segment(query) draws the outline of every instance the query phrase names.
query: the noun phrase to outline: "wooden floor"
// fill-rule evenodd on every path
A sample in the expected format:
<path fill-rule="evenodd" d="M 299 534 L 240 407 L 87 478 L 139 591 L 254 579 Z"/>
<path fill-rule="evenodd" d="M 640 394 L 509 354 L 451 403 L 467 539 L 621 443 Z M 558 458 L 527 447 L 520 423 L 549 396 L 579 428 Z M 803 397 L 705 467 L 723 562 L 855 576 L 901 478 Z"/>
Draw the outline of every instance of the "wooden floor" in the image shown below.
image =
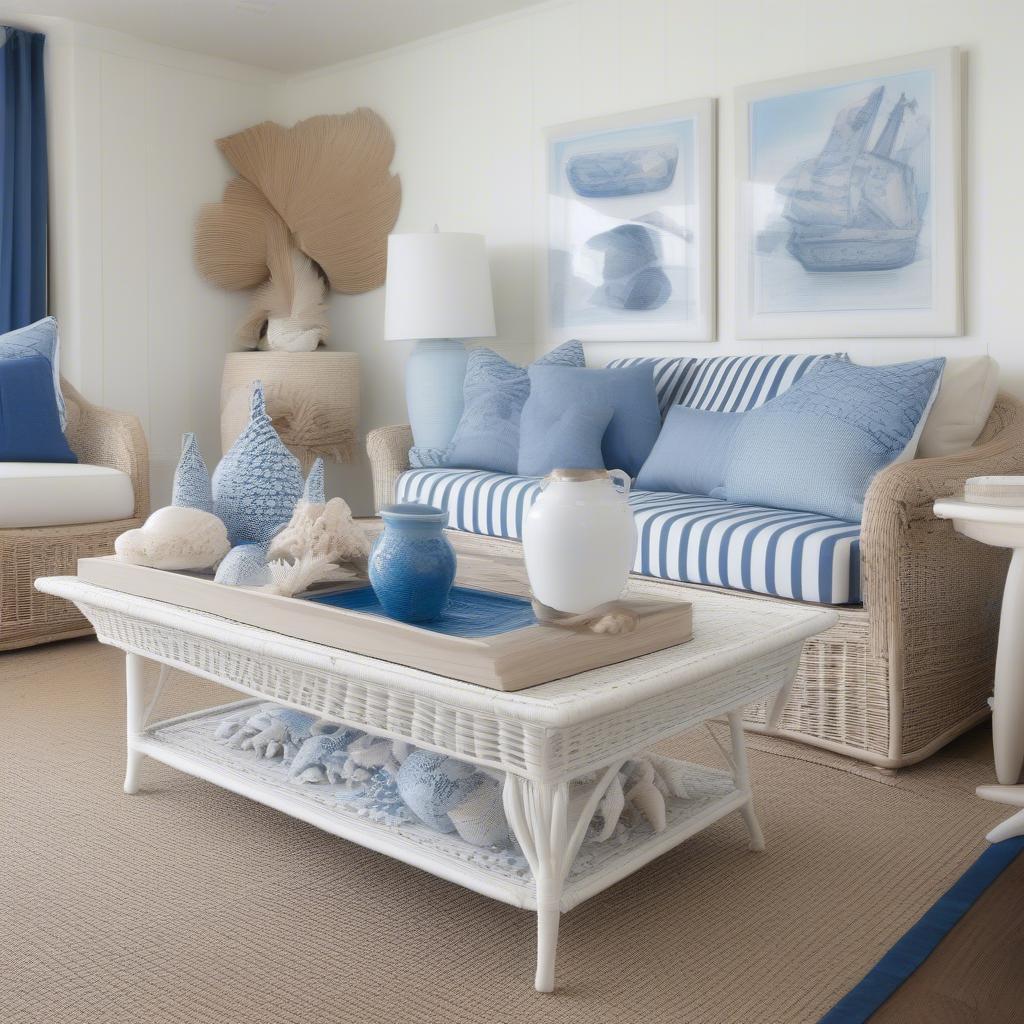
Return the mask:
<path fill-rule="evenodd" d="M 871 1024 L 1016 1024 L 1024 1021 L 1024 854 L 1021 854 L 980 897 L 924 964 L 870 1019 Z"/>

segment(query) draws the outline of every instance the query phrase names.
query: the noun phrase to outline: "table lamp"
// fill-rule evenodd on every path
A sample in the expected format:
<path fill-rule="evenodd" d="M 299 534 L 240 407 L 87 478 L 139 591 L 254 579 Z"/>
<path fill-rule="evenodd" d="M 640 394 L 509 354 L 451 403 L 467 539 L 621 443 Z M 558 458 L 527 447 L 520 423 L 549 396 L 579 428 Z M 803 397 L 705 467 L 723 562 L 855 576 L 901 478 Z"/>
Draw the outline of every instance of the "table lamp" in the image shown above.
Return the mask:
<path fill-rule="evenodd" d="M 468 355 L 462 339 L 494 337 L 495 325 L 489 268 L 483 235 L 435 231 L 431 232 L 391 234 L 388 241 L 385 311 L 385 339 L 418 341 L 406 366 L 406 391 L 409 419 L 416 447 L 443 449 L 449 445 L 463 410 L 463 385 Z"/>

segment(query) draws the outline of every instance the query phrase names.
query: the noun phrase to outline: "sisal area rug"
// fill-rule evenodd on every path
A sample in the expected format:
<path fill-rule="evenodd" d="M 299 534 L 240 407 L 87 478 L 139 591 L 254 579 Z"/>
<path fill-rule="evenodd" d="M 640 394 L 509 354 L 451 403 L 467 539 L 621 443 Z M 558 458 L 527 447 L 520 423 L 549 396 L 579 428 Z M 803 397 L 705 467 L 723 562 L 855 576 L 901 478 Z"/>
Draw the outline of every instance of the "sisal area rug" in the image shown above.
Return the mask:
<path fill-rule="evenodd" d="M 993 775 L 983 729 L 917 768 L 889 777 L 784 742 L 755 740 L 750 759 L 768 851 L 750 853 L 739 815 L 728 818 L 562 918 L 556 994 L 534 993 L 534 917 L 372 853 L 154 762 L 144 761 L 140 795 L 122 794 L 123 688 L 119 653 L 85 639 L 0 656 L 0 1016 L 4 1024 L 232 1024 L 236 1022 L 468 1024 L 644 1021 L 671 1024 L 782 1024 L 817 1021 L 983 851 L 985 831 L 1005 815 L 1005 808 L 975 799 L 972 788 Z M 209 684 L 190 680 L 160 704 L 165 716 L 233 697 Z M 715 763 L 715 746 L 703 732 L 672 741 L 671 751 Z"/>

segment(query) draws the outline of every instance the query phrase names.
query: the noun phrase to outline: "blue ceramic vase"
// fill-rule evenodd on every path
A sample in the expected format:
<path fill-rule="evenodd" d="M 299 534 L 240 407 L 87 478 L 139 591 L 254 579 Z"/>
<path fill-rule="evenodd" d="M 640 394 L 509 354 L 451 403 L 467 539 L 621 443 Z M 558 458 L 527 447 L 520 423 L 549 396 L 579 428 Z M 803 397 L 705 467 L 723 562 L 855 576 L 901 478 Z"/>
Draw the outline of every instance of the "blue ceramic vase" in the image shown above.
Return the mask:
<path fill-rule="evenodd" d="M 447 522 L 447 513 L 435 507 L 417 503 L 404 503 L 381 508 L 385 528 L 375 541 L 370 554 L 368 570 L 369 580 L 382 607 L 391 618 L 406 622 L 423 622 L 437 619 L 447 606 L 456 570 L 456 557 L 453 547 L 442 532 Z"/>

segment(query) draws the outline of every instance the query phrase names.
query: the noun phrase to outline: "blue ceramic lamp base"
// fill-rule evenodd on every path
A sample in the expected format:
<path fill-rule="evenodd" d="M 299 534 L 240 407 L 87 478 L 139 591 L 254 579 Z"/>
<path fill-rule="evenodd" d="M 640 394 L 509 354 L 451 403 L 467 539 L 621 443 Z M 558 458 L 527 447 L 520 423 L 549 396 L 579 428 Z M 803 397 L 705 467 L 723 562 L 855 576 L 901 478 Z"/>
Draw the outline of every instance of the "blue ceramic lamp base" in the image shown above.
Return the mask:
<path fill-rule="evenodd" d="M 416 447 L 445 449 L 451 441 L 463 411 L 463 387 L 467 365 L 468 353 L 462 341 L 450 339 L 425 339 L 418 341 L 409 358 L 406 369 L 406 391 L 409 420 Z"/>

